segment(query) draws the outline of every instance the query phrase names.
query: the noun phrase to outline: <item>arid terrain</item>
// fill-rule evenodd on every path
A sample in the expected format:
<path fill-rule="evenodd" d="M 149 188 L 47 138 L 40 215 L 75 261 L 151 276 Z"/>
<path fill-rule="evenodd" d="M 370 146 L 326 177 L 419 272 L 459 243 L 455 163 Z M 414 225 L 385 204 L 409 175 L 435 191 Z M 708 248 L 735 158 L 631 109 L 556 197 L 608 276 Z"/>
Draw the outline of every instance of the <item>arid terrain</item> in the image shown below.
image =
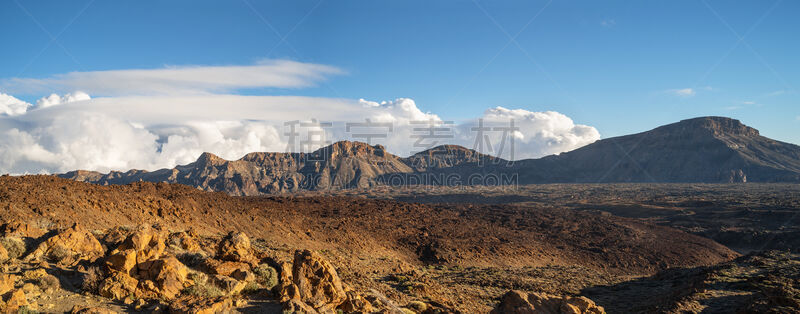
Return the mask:
<path fill-rule="evenodd" d="M 327 192 L 323 194 L 388 199 L 419 203 L 433 203 L 510 204 L 538 208 L 567 208 L 581 211 L 602 212 L 616 216 L 633 218 L 659 225 L 671 227 L 711 239 L 743 254 L 751 252 L 772 249 L 798 251 L 800 247 L 800 184 L 676 184 L 662 183 L 658 184 L 563 184 L 529 185 L 506 187 L 426 187 L 422 189 L 379 189 Z M 305 193 L 309 196 L 322 193 Z"/>
<path fill-rule="evenodd" d="M 198 310 L 251 312 L 291 310 L 327 311 L 484 312 L 505 312 L 532 304 L 549 304 L 559 308 L 584 305 L 583 312 L 595 311 L 577 296 L 586 296 L 610 312 L 725 311 L 734 305 L 744 311 L 753 306 L 794 308 L 798 299 L 796 283 L 799 257 L 785 250 L 796 252 L 793 215 L 798 210 L 797 185 L 532 185 L 514 189 L 458 188 L 349 190 L 334 192 L 309 192 L 305 195 L 237 197 L 176 184 L 140 182 L 128 185 L 101 186 L 48 176 L 0 177 L 0 208 L 4 208 L 3 243 L 9 256 L 4 263 L 7 308 L 23 296 L 29 309 L 45 312 L 62 312 L 102 306 L 117 311 L 153 311 L 192 312 Z M 727 242 L 713 234 L 717 230 L 770 236 L 741 242 Z M 784 250 L 739 257 L 759 248 Z M 718 282 L 746 282 L 745 286 Z M 650 291 L 659 286 L 657 297 Z"/>

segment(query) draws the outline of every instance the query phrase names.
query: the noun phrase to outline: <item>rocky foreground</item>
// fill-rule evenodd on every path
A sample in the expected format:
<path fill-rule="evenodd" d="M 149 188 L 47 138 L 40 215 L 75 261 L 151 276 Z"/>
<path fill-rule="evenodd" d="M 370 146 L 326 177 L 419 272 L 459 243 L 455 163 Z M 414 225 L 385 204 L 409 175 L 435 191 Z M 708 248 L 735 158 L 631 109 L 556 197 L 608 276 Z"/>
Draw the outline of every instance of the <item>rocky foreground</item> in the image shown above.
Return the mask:
<path fill-rule="evenodd" d="M 247 234 L 232 232 L 219 239 L 200 237 L 191 230 L 172 232 L 158 226 L 141 226 L 134 228 L 116 228 L 91 232 L 77 224 L 65 229 L 44 230 L 22 222 L 15 221 L 2 225 L 0 243 L 0 260 L 3 264 L 0 279 L 0 309 L 4 312 L 35 312 L 112 313 L 120 311 L 133 312 L 206 313 L 235 312 L 348 313 L 450 313 L 458 311 L 435 302 L 420 300 L 403 303 L 393 301 L 377 291 L 358 291 L 340 279 L 335 268 L 318 253 L 307 250 L 296 250 L 291 261 L 280 261 L 266 251 L 253 246 Z M 603 309 L 585 297 L 560 297 L 544 294 L 526 294 L 512 290 L 505 295 L 493 313 L 570 313 L 604 313 Z"/>
<path fill-rule="evenodd" d="M 800 258 L 790 254 L 780 258 L 762 258 L 755 262 L 710 239 L 643 220 L 590 209 L 616 204 L 617 198 L 638 199 L 616 190 L 590 189 L 586 200 L 574 198 L 575 186 L 548 187 L 562 192 L 531 193 L 536 202 L 521 204 L 429 204 L 335 196 L 285 197 L 234 197 L 221 193 L 207 193 L 185 185 L 141 182 L 123 186 L 100 186 L 47 176 L 0 177 L 0 266 L 3 307 L 10 312 L 101 312 L 218 312 L 247 313 L 316 312 L 515 313 L 598 313 L 601 307 L 611 312 L 663 312 L 681 308 L 694 312 L 728 312 L 756 302 L 768 309 L 776 306 L 795 307 Z M 681 284 L 685 281 L 710 284 L 688 286 Z M 794 203 L 772 198 L 784 207 Z M 716 193 L 721 198 L 744 194 Z M 649 203 L 658 198 L 644 194 Z"/>

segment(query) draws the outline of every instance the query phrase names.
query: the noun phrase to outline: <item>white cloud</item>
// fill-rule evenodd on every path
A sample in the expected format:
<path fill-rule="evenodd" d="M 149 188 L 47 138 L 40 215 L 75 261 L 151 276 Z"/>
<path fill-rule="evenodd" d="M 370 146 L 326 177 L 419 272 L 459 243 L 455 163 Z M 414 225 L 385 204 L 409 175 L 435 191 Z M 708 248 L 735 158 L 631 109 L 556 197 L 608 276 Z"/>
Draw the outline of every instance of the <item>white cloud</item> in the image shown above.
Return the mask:
<path fill-rule="evenodd" d="M 786 93 L 786 90 L 775 90 L 777 91 L 770 92 L 765 95 L 765 96 L 770 97 L 778 96 L 782 95 Z"/>
<path fill-rule="evenodd" d="M 10 95 L 0 93 L 0 116 L 4 115 L 8 116 L 12 116 L 24 114 L 31 105 Z"/>
<path fill-rule="evenodd" d="M 501 129 L 510 126 L 511 119 L 519 130 L 508 134 L 514 137 L 516 147 L 513 159 L 535 158 L 572 150 L 586 145 L 600 139 L 600 133 L 593 127 L 576 124 L 570 118 L 563 114 L 554 111 L 534 112 L 522 109 L 509 109 L 499 106 L 485 111 L 482 117 L 485 126 L 490 126 Z M 484 151 L 493 155 L 500 155 L 499 147 L 504 139 L 503 132 L 494 131 L 489 134 L 490 143 L 495 147 L 494 151 Z M 463 143 L 466 147 L 474 148 L 475 134 L 468 132 L 470 143 Z M 508 140 L 501 157 L 511 159 Z M 473 127 L 477 125 L 477 121 L 473 120 L 465 126 Z"/>
<path fill-rule="evenodd" d="M 4 90 L 14 93 L 34 93 L 81 90 L 93 95 L 115 96 L 134 95 L 174 95 L 222 93 L 243 89 L 272 87 L 279 88 L 296 88 L 312 86 L 332 75 L 344 74 L 343 70 L 331 66 L 283 60 L 263 60 L 252 65 L 236 66 L 172 66 L 156 69 L 136 69 L 78 72 L 54 75 L 46 78 L 14 78 L 3 80 L 0 84 Z"/>
<path fill-rule="evenodd" d="M 604 27 L 612 27 L 616 25 L 616 21 L 613 19 L 605 19 L 599 24 Z"/>
<path fill-rule="evenodd" d="M 756 102 L 752 101 L 745 101 L 741 103 L 744 105 L 753 105 L 757 104 Z"/>
<path fill-rule="evenodd" d="M 675 89 L 670 91 L 675 95 L 682 97 L 691 97 L 696 95 L 696 91 L 692 88 L 686 88 L 682 89 Z"/>
<path fill-rule="evenodd" d="M 44 97 L 38 100 L 37 99 L 36 107 L 40 108 L 44 108 L 62 104 L 70 103 L 80 101 L 90 100 L 92 98 L 87 94 L 80 91 L 75 91 L 77 92 L 65 94 L 64 96 L 60 96 L 54 93 L 47 97 Z"/>
<path fill-rule="evenodd" d="M 259 96 L 212 95 L 179 97 L 167 96 L 96 98 L 64 105 L 39 108 L 17 116 L 0 118 L 0 173 L 15 173 L 64 172 L 77 169 L 100 171 L 138 169 L 154 170 L 192 162 L 203 152 L 211 152 L 227 159 L 237 159 L 252 151 L 285 151 L 287 147 L 285 121 L 316 119 L 333 123 L 333 127 L 324 129 L 329 140 L 367 140 L 353 137 L 353 132 L 346 132 L 346 122 L 388 122 L 393 126 L 386 138 L 373 139 L 372 144 L 383 144 L 393 153 L 403 156 L 425 149 L 414 145 L 416 140 L 414 128 L 426 125 L 411 125 L 411 121 L 444 121 L 438 115 L 420 110 L 412 99 L 405 98 L 377 103 L 372 101 L 286 96 Z M 520 130 L 512 135 L 516 144 L 514 159 L 537 157 L 571 150 L 599 139 L 599 133 L 592 127 L 574 124 L 570 118 L 557 112 L 535 112 L 498 107 L 487 110 L 481 117 L 486 126 L 503 127 L 512 119 Z M 471 130 L 478 118 L 451 124 L 451 138 L 439 139 L 437 144 L 456 144 L 474 149 L 475 135 Z M 483 152 L 497 155 L 503 137 L 502 132 L 488 132 L 489 142 Z M 509 147 L 507 143 L 502 157 L 509 158 Z M 306 138 L 308 129 L 301 130 L 300 141 Z"/>

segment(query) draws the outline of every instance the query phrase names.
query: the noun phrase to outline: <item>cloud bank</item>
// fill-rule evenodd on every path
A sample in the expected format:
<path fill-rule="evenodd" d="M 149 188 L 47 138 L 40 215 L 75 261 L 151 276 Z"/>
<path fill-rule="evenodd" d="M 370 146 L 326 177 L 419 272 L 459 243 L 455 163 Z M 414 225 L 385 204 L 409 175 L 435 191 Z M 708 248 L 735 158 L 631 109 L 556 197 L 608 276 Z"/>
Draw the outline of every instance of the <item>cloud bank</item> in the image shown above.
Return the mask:
<path fill-rule="evenodd" d="M 249 83 L 239 77 L 228 83 L 223 78 L 202 77 L 221 73 L 212 66 L 197 72 L 171 69 L 143 74 L 133 70 L 107 71 L 99 76 L 129 77 L 130 89 L 120 82 L 97 83 L 97 74 L 75 74 L 55 75 L 50 82 L 11 79 L 16 82 L 27 82 L 33 85 L 17 86 L 23 89 L 33 89 L 53 84 L 59 88 L 75 87 L 64 95 L 52 94 L 31 104 L 6 94 L 0 94 L 0 173 L 56 173 L 80 169 L 101 171 L 139 169 L 154 170 L 194 162 L 202 152 L 211 152 L 227 159 L 237 159 L 252 151 L 306 151 L 315 149 L 321 145 L 303 146 L 298 143 L 322 137 L 325 141 L 353 140 L 385 145 L 390 152 L 404 156 L 438 145 L 455 144 L 512 159 L 534 158 L 571 150 L 598 140 L 600 135 L 595 128 L 574 123 L 569 117 L 554 111 L 535 112 L 522 109 L 490 108 L 473 119 L 450 121 L 443 115 L 424 111 L 410 98 L 381 101 L 295 96 L 249 96 L 221 93 L 216 91 L 259 85 L 298 87 L 318 81 L 333 73 L 341 73 L 332 67 L 276 61 L 257 65 L 262 73 L 253 74 L 258 83 Z M 110 97 L 89 97 L 93 89 L 114 95 Z M 164 80 L 162 85 L 144 78 L 154 73 Z M 512 120 L 516 129 L 505 132 Z M 293 124 L 296 134 L 294 142 L 290 133 Z M 512 138 L 515 144 L 513 155 L 509 143 Z M 475 129 L 480 125 L 486 130 L 479 134 Z M 241 75 L 251 70 L 236 69 Z M 433 133 L 437 135 L 432 138 L 421 138 Z"/>
<path fill-rule="evenodd" d="M 283 60 L 262 60 L 253 65 L 237 66 L 173 66 L 156 69 L 137 69 L 79 72 L 60 74 L 45 78 L 13 78 L 0 81 L 0 87 L 7 92 L 16 93 L 48 93 L 54 91 L 65 92 L 79 90 L 95 95 L 113 96 L 126 95 L 173 95 L 222 93 L 251 88 L 299 88 L 311 86 L 333 75 L 345 74 L 343 70 L 331 66 Z"/>

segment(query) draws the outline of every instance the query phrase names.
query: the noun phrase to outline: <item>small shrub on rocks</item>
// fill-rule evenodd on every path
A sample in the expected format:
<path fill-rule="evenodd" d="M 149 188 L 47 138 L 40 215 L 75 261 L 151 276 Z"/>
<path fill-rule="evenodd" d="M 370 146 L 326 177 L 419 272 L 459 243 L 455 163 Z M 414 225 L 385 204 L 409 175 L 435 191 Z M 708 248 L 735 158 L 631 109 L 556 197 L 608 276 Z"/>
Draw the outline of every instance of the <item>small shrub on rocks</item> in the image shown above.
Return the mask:
<path fill-rule="evenodd" d="M 277 271 L 272 267 L 266 264 L 262 264 L 253 269 L 253 273 L 254 273 L 256 277 L 256 281 L 261 285 L 268 290 L 272 289 L 274 287 L 278 284 L 278 278 Z"/>
<path fill-rule="evenodd" d="M 0 243 L 7 251 L 10 259 L 14 259 L 23 256 L 26 250 L 25 242 L 21 239 L 14 237 L 0 237 Z"/>
<path fill-rule="evenodd" d="M 83 276 L 82 287 L 81 287 L 83 291 L 94 293 L 98 293 L 99 287 L 102 282 L 104 278 L 104 273 L 100 267 L 96 266 L 92 266 L 87 269 L 87 273 Z"/>
<path fill-rule="evenodd" d="M 58 289 L 61 287 L 59 279 L 52 275 L 47 275 L 39 278 L 35 281 L 36 286 L 43 291 L 49 293 Z"/>

